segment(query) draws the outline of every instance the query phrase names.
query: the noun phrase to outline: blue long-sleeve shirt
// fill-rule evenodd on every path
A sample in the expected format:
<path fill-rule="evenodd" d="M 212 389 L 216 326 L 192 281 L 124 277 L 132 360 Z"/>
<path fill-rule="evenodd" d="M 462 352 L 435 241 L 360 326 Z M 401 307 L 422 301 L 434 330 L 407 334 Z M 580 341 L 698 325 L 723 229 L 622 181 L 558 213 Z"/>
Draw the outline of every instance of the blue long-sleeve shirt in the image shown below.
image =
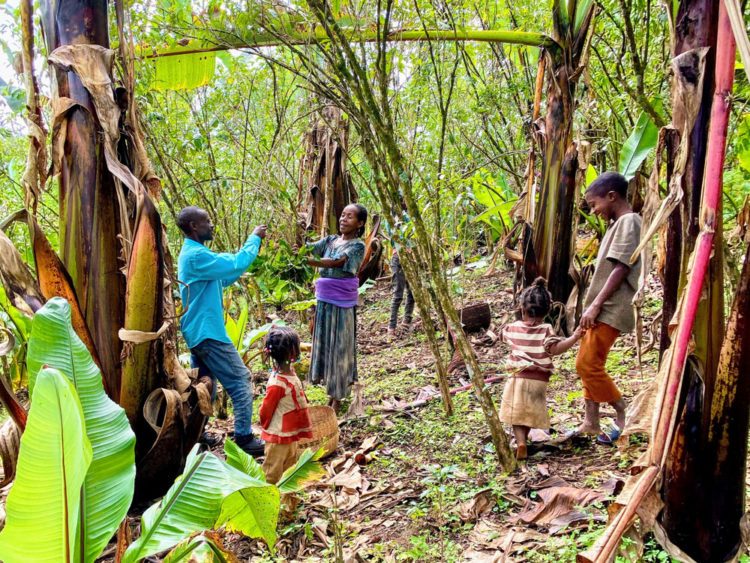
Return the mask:
<path fill-rule="evenodd" d="M 189 348 L 193 348 L 206 339 L 211 339 L 232 344 L 226 331 L 224 319 L 222 293 L 224 288 L 232 284 L 247 270 L 259 253 L 261 240 L 257 235 L 250 235 L 237 254 L 214 252 L 202 244 L 190 239 L 185 240 L 178 259 L 178 279 L 188 286 L 180 288 L 183 307 L 187 310 L 180 319 L 182 333 Z"/>

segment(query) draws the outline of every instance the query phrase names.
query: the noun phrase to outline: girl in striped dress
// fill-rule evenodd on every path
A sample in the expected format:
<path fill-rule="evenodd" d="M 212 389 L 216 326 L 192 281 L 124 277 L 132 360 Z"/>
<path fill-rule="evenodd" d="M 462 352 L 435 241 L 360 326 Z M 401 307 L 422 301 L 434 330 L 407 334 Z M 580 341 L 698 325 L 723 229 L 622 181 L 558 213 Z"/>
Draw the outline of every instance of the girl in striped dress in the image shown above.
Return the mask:
<path fill-rule="evenodd" d="M 546 391 L 550 376 L 554 368 L 551 357 L 563 353 L 573 346 L 583 335 L 580 326 L 567 340 L 555 336 L 552 326 L 543 322 L 551 307 L 552 297 L 546 287 L 546 281 L 542 278 L 537 278 L 532 285 L 521 293 L 520 302 L 522 319 L 505 326 L 500 337 L 511 349 L 506 364 L 509 375 L 504 391 L 500 412 L 501 421 L 512 425 L 517 445 L 517 459 L 521 460 L 527 458 L 527 439 L 530 428 L 549 429 L 549 417 L 546 404 Z"/>

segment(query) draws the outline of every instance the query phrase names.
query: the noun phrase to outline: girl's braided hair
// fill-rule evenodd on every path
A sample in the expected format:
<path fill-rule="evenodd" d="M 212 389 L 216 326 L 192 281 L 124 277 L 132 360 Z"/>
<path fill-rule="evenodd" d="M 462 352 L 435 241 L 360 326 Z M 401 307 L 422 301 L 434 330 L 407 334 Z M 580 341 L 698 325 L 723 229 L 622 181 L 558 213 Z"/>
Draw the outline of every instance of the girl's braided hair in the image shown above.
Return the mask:
<path fill-rule="evenodd" d="M 269 331 L 266 337 L 265 344 L 266 353 L 272 358 L 278 366 L 289 361 L 293 358 L 296 359 L 300 357 L 300 342 L 298 334 L 293 328 L 285 326 L 274 326 Z"/>
<path fill-rule="evenodd" d="M 534 280 L 533 284 L 522 291 L 520 298 L 520 304 L 521 308 L 528 316 L 536 318 L 543 318 L 549 313 L 552 303 L 552 297 L 546 286 L 546 279 L 539 277 Z"/>

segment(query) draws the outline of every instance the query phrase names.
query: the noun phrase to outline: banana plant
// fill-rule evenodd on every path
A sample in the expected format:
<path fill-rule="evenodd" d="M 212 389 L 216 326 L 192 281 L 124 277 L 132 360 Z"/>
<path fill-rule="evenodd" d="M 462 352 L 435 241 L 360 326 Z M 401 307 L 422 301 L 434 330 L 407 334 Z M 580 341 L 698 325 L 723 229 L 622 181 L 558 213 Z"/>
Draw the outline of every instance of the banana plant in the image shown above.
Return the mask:
<path fill-rule="evenodd" d="M 52 298 L 34 317 L 29 341 L 27 365 L 32 406 L 21 442 L 16 481 L 7 503 L 7 526 L 0 535 L 0 558 L 4 561 L 94 561 L 102 551 L 125 516 L 132 500 L 135 480 L 134 436 L 123 409 L 109 399 L 104 391 L 101 374 L 84 344 L 72 328 L 70 304 L 60 298 Z"/>
<path fill-rule="evenodd" d="M 225 328 L 230 339 L 239 352 L 242 347 L 242 342 L 248 321 L 248 306 L 245 302 L 242 306 L 239 316 L 236 322 L 231 316 L 226 315 Z"/>
<path fill-rule="evenodd" d="M 196 550 L 216 552 L 202 535 L 185 542 L 185 538 L 195 533 L 222 527 L 256 538 L 262 538 L 273 552 L 276 539 L 276 528 L 280 503 L 280 494 L 299 491 L 307 481 L 317 478 L 325 473 L 316 461 L 322 456 L 322 448 L 316 452 L 306 450 L 295 465 L 286 471 L 276 486 L 267 483 L 260 464 L 228 439 L 225 444 L 226 462 L 209 452 L 199 452 L 199 445 L 195 446 L 188 457 L 183 476 L 178 478 L 162 500 L 150 507 L 143 515 L 141 526 L 141 537 L 127 549 L 122 563 L 132 563 L 177 545 L 166 559 L 173 562 L 182 561 Z M 192 546 L 194 542 L 208 544 L 203 546 Z"/>
<path fill-rule="evenodd" d="M 86 550 L 78 532 L 82 517 L 82 487 L 93 458 L 92 447 L 86 433 L 83 410 L 73 385 L 60 371 L 52 368 L 45 368 L 37 375 L 38 382 L 27 422 L 26 430 L 22 436 L 15 483 L 8 496 L 6 505 L 7 523 L 0 535 L 0 558 L 7 563 L 28 561 L 51 562 L 94 561 L 82 558 Z"/>

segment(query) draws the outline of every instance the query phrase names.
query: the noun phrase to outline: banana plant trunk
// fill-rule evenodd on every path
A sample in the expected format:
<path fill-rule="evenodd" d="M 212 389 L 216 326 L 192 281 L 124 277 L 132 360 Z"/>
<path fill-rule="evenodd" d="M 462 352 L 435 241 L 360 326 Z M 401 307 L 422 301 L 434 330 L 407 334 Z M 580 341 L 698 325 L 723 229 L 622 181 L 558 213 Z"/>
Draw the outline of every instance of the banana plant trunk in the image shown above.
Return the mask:
<path fill-rule="evenodd" d="M 92 99 L 76 73 L 56 69 L 54 74 L 56 87 L 55 99 L 71 98 L 77 105 L 70 110 L 67 122 L 65 153 L 59 178 L 59 226 L 60 256 L 72 280 L 85 321 L 93 338 L 106 384 L 113 400 L 119 401 L 121 343 L 117 335 L 124 322 L 124 307 L 125 279 L 119 269 L 124 265 L 119 259 L 121 244 L 118 238 L 120 213 L 115 184 L 106 166 L 100 129 Z M 41 4 L 43 28 L 49 54 L 63 45 L 82 44 L 109 46 L 107 0 L 43 0 Z"/>
<path fill-rule="evenodd" d="M 693 332 L 695 347 L 683 375 L 683 389 L 678 406 L 678 424 L 665 471 L 663 524 L 672 541 L 700 560 L 707 560 L 712 524 L 694 516 L 705 511 L 714 499 L 705 448 L 717 447 L 709 436 L 712 415 L 710 407 L 717 383 L 719 361 L 724 338 L 723 251 L 722 220 L 717 220 L 715 227 L 715 244 L 707 272 L 703 298 L 698 307 Z M 673 112 L 675 125 L 682 135 L 688 135 L 689 149 L 683 184 L 684 197 L 680 205 L 673 213 L 667 226 L 665 266 L 663 276 L 665 287 L 661 346 L 669 345 L 668 325 L 677 305 L 678 298 L 687 283 L 689 259 L 699 234 L 699 209 L 706 183 L 712 180 L 706 169 L 709 158 L 709 128 L 715 104 L 724 105 L 723 96 L 731 96 L 731 82 L 719 84 L 721 63 L 717 56 L 731 56 L 716 48 L 730 49 L 726 40 L 720 47 L 717 43 L 719 7 L 717 2 L 701 0 L 681 2 L 675 28 L 675 56 L 707 48 L 703 88 L 698 101 L 675 97 Z M 701 104 L 692 130 L 682 126 L 680 116 L 687 113 L 682 105 L 688 103 Z M 721 199 L 718 200 L 716 214 L 721 217 Z M 734 44 L 731 48 L 733 62 Z M 716 173 L 721 176 L 721 167 Z"/>
<path fill-rule="evenodd" d="M 591 37 L 595 19 L 593 3 L 555 0 L 552 9 L 554 47 L 547 49 L 547 113 L 539 134 L 542 151 L 542 164 L 540 188 L 534 216 L 533 246 L 539 274 L 547 279 L 549 288 L 555 300 L 565 303 L 574 284 L 569 272 L 573 250 L 572 242 L 576 201 L 576 175 L 578 168 L 578 152 L 576 144 L 572 142 L 576 87 L 578 79 L 587 63 Z"/>
<path fill-rule="evenodd" d="M 163 493 L 182 468 L 185 456 L 200 435 L 206 415 L 210 414 L 210 382 L 193 381 L 178 361 L 175 328 L 164 320 L 176 318 L 168 280 L 173 269 L 156 203 L 161 186 L 146 157 L 133 95 L 132 75 L 124 68 L 126 88 L 116 88 L 112 73 L 114 52 L 109 50 L 107 0 L 42 0 L 42 24 L 50 62 L 54 67 L 55 86 L 51 103 L 54 112 L 52 142 L 53 170 L 59 174 L 60 260 L 32 215 L 30 219 L 38 278 L 45 297 L 62 296 L 72 305 L 74 328 L 86 344 L 100 368 L 109 396 L 123 407 L 136 434 L 136 495 L 151 498 Z M 130 55 L 121 48 L 125 66 Z M 120 47 L 127 43 L 120 28 Z"/>
<path fill-rule="evenodd" d="M 313 118 L 312 126 L 306 134 L 305 151 L 301 161 L 299 186 L 300 196 L 304 195 L 304 202 L 300 207 L 300 225 L 306 232 L 314 232 L 322 236 L 338 232 L 338 219 L 345 206 L 357 201 L 357 195 L 346 164 L 349 134 L 349 122 L 344 118 L 342 110 L 332 105 L 327 105 L 318 117 L 317 112 Z"/>
<path fill-rule="evenodd" d="M 700 216 L 692 206 L 716 191 L 711 186 L 722 179 L 728 120 L 734 75 L 735 42 L 723 1 L 714 17 L 712 3 L 700 5 L 703 11 L 691 11 L 691 19 L 701 21 L 696 14 L 711 22 L 714 31 L 704 31 L 704 37 L 715 37 L 713 91 L 703 96 L 710 104 L 707 110 L 702 103 L 699 118 L 704 114 L 708 133 L 702 146 L 694 145 L 693 156 L 706 155 L 700 163 L 693 162 L 692 185 L 686 186 L 687 203 L 682 207 L 682 218 L 685 223 L 683 247 L 694 248 L 697 239 L 693 234 L 693 216 L 702 224 L 709 222 L 715 229 L 713 253 L 707 272 L 704 296 L 698 307 L 694 332 L 695 349 L 691 357 L 701 376 L 685 379 L 680 423 L 677 428 L 665 477 L 663 524 L 672 541 L 698 561 L 722 561 L 735 550 L 739 537 L 739 518 L 744 507 L 744 477 L 748 428 L 746 415 L 736 416 L 737 401 L 741 401 L 747 372 L 732 371 L 742 365 L 743 342 L 748 335 L 737 331 L 737 325 L 743 326 L 742 312 L 747 303 L 746 289 L 748 281 L 743 278 L 736 297 L 728 332 L 724 335 L 723 308 L 723 251 L 721 196 L 717 198 L 715 211 L 709 216 Z M 704 136 L 694 128 L 691 140 L 700 143 Z M 683 262 L 683 277 L 687 277 L 686 259 Z M 718 459 L 708 452 L 723 456 Z M 742 474 L 737 481 L 738 467 Z M 747 410 L 746 399 L 741 406 Z"/>
<path fill-rule="evenodd" d="M 577 150 L 571 143 L 574 108 L 575 81 L 570 79 L 568 66 L 560 50 L 551 54 L 547 94 L 547 110 L 545 122 L 545 137 L 543 141 L 542 176 L 537 207 L 535 214 L 533 245 L 539 274 L 547 279 L 549 288 L 555 300 L 566 302 L 573 281 L 568 274 L 571 259 L 573 214 L 575 202 L 575 179 Z"/>

